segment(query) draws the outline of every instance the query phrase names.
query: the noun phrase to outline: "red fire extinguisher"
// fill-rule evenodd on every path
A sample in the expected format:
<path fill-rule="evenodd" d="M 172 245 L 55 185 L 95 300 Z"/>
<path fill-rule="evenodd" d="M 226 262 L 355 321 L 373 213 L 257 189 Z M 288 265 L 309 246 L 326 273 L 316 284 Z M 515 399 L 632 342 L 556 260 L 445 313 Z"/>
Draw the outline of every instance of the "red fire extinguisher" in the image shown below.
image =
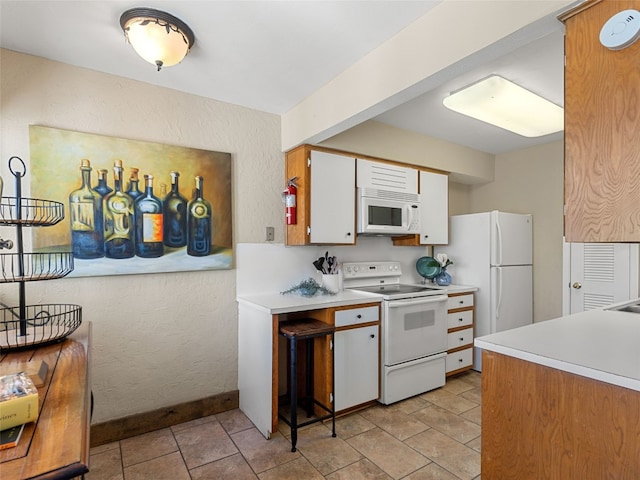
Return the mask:
<path fill-rule="evenodd" d="M 287 225 L 293 225 L 297 223 L 296 205 L 297 187 L 295 182 L 298 177 L 293 177 L 287 181 L 287 185 L 285 189 L 282 193 L 283 201 L 285 205 L 285 217 Z"/>

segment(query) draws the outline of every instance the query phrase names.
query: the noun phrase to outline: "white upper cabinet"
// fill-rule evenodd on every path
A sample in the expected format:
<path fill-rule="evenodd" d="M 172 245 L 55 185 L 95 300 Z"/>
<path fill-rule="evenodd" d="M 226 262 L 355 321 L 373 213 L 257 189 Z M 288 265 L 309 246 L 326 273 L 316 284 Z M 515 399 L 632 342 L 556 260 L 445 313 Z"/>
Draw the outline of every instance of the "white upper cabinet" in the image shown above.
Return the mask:
<path fill-rule="evenodd" d="M 355 218 L 356 207 L 355 200 L 355 158 L 347 156 L 318 151 L 310 151 L 310 184 L 310 243 L 319 244 L 354 244 L 356 239 Z"/>
<path fill-rule="evenodd" d="M 416 169 L 388 163 L 359 159 L 357 161 L 357 187 L 417 194 L 418 192 L 418 175 Z"/>
<path fill-rule="evenodd" d="M 421 231 L 418 242 L 422 245 L 444 245 L 448 244 L 448 175 L 424 171 L 420 171 L 420 195 L 421 215 L 420 222 Z"/>

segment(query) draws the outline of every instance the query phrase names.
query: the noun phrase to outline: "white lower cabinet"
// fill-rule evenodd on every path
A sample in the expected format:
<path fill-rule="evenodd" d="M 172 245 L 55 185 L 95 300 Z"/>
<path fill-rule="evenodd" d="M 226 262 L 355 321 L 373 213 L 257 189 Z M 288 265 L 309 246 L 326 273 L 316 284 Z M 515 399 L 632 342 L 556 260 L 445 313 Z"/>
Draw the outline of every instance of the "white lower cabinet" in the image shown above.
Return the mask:
<path fill-rule="evenodd" d="M 370 326 L 336 331 L 334 336 L 335 388 L 335 410 L 339 411 L 377 399 L 379 395 L 379 325 Z"/>

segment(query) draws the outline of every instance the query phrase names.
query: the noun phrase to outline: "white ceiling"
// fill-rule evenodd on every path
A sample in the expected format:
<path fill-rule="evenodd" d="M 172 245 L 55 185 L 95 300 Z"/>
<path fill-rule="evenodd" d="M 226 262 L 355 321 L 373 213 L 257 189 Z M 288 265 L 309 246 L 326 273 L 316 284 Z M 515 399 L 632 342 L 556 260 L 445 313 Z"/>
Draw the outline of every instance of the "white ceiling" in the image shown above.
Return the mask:
<path fill-rule="evenodd" d="M 118 0 L 99 1 L 15 0 L 0 0 L 0 47 L 182 91 L 276 114 L 283 114 L 351 65 L 428 11 L 441 0 L 276 1 L 272 0 L 250 1 L 146 1 L 142 3 Z M 558 22 L 555 31 L 515 51 L 507 52 L 497 60 L 464 62 L 475 66 L 443 79 L 440 86 L 373 119 L 398 127 L 450 141 L 490 153 L 500 153 L 562 138 L 561 133 L 535 139 L 529 139 L 466 118 L 442 108 L 441 100 L 449 92 L 495 72 L 559 104 L 563 105 L 563 42 L 562 25 Z M 196 43 L 183 63 L 157 72 L 154 66 L 142 60 L 125 41 L 119 22 L 120 13 L 134 7 L 149 7 L 166 11 L 184 20 L 195 33 Z"/>

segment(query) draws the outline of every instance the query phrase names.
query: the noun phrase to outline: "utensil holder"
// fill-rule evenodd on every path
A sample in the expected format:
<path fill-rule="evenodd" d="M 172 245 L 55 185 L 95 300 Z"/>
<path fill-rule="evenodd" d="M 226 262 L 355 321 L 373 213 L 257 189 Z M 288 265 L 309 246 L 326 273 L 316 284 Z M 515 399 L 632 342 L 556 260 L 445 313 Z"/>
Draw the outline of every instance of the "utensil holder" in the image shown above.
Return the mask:
<path fill-rule="evenodd" d="M 322 283 L 324 287 L 333 292 L 337 292 L 342 291 L 342 280 L 340 274 L 322 274 Z"/>

